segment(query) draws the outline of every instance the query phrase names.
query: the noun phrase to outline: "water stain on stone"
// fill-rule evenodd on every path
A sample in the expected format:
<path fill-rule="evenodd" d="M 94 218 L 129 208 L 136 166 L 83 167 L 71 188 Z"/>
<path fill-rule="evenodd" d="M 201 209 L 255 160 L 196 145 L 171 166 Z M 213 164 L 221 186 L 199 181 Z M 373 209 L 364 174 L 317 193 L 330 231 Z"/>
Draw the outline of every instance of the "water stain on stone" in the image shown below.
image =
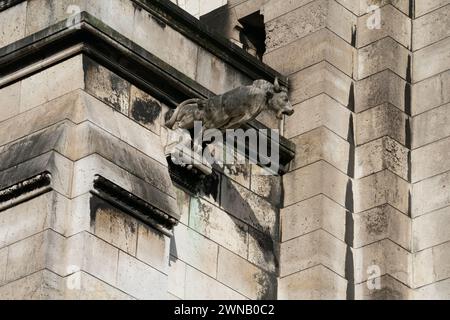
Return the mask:
<path fill-rule="evenodd" d="M 157 119 L 158 119 L 160 114 L 162 110 L 161 105 L 157 101 L 150 99 L 146 99 L 136 98 L 133 102 L 132 106 L 131 113 L 132 118 L 141 123 L 146 124 L 154 124 Z"/>

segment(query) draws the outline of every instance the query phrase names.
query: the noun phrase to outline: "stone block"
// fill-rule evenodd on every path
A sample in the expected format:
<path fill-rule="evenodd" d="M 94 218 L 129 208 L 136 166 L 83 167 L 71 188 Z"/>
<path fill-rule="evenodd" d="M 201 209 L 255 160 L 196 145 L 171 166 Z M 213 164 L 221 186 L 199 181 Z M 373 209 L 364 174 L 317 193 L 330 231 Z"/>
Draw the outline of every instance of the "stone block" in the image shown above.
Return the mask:
<path fill-rule="evenodd" d="M 276 176 L 271 173 L 267 170 L 261 167 L 256 165 L 251 165 L 251 182 L 250 187 L 251 191 L 262 197 L 270 203 L 279 208 L 281 200 L 282 195 L 281 184 L 281 180 L 280 176 Z"/>
<path fill-rule="evenodd" d="M 409 163 L 409 150 L 395 140 L 385 136 L 385 137 L 373 141 L 356 148 L 355 163 L 355 178 L 361 178 L 380 171 L 387 169 L 408 181 Z"/>
<path fill-rule="evenodd" d="M 450 243 L 449 242 L 421 251 L 415 254 L 414 255 L 413 281 L 414 288 L 420 287 L 449 278 L 450 274 L 450 255 L 449 253 Z"/>
<path fill-rule="evenodd" d="M 436 10 L 413 21 L 414 28 L 413 39 L 413 46 L 414 50 L 417 50 L 441 40 L 449 36 L 450 36 L 450 4 L 438 10 Z"/>
<path fill-rule="evenodd" d="M 282 241 L 284 242 L 320 229 L 323 229 L 339 239 L 345 239 L 345 219 L 346 209 L 322 194 L 314 197 L 285 208 L 281 209 L 281 219 Z"/>
<path fill-rule="evenodd" d="M 131 86 L 130 95 L 130 109 L 129 116 L 133 119 L 146 127 L 156 134 L 160 135 L 162 119 L 161 115 L 162 113 L 162 107 L 160 103 L 149 95 L 143 91 L 139 89 L 134 86 Z"/>
<path fill-rule="evenodd" d="M 450 170 L 450 165 L 448 161 L 450 153 L 450 138 L 445 138 L 444 140 L 440 140 L 431 144 L 422 147 L 411 152 L 412 172 L 412 181 L 415 182 L 431 177 Z M 434 160 L 430 161 L 430 155 L 433 155 L 433 159 Z"/>
<path fill-rule="evenodd" d="M 173 295 L 180 299 L 184 299 L 185 297 L 186 270 L 187 268 L 186 264 L 182 261 L 170 255 L 169 265 L 168 278 L 168 292 Z M 195 282 L 192 283 L 195 284 Z"/>
<path fill-rule="evenodd" d="M 386 5 L 381 7 L 379 13 L 380 17 L 380 24 L 377 28 L 372 26 L 373 23 L 374 13 L 370 12 L 358 18 L 357 25 L 357 47 L 360 48 L 386 37 L 390 37 L 402 45 L 407 48 L 411 48 L 411 19 L 392 5 Z"/>
<path fill-rule="evenodd" d="M 46 269 L 63 276 L 66 274 L 64 259 L 64 237 L 52 231 L 45 231 L 15 243 L 8 247 L 8 258 L 6 274 L 6 282 L 10 282 L 24 277 L 41 270 Z"/>
<path fill-rule="evenodd" d="M 65 279 L 66 289 L 64 296 L 64 299 L 71 300 L 133 300 L 134 298 L 114 287 L 94 277 L 87 273 L 81 271 L 72 274 Z"/>
<path fill-rule="evenodd" d="M 412 144 L 413 148 L 418 148 L 425 145 L 441 139 L 450 136 L 450 129 L 447 125 L 450 120 L 449 111 L 450 113 L 450 103 L 421 114 L 413 118 L 412 127 Z"/>
<path fill-rule="evenodd" d="M 322 93 L 325 93 L 344 106 L 348 106 L 350 101 L 350 97 L 353 80 L 344 73 L 326 61 L 324 61 L 304 69 L 294 74 L 290 78 L 292 88 L 290 95 L 291 103 L 294 105 L 314 97 Z"/>
<path fill-rule="evenodd" d="M 170 241 L 170 238 L 164 235 L 152 228 L 143 224 L 139 223 L 138 226 L 138 235 L 137 250 L 136 257 L 142 261 L 163 273 L 168 275 L 169 267 Z"/>
<path fill-rule="evenodd" d="M 175 190 L 177 198 L 177 202 L 180 214 L 180 222 L 186 225 L 190 224 L 189 223 L 189 216 L 190 204 L 191 196 L 185 191 L 181 189 L 175 187 Z"/>
<path fill-rule="evenodd" d="M 128 214 L 97 198 L 96 200 L 92 200 L 90 213 L 92 221 L 90 223 L 94 225 L 95 235 L 114 246 L 134 256 L 136 255 L 138 234 L 138 222 Z"/>
<path fill-rule="evenodd" d="M 134 24 L 130 24 L 133 28 L 133 35 L 131 39 L 139 45 L 190 78 L 195 79 L 197 65 L 195 61 L 200 50 L 197 44 L 196 44 L 169 26 L 159 21 L 145 10 L 135 10 Z M 164 43 L 167 45 L 160 45 Z M 128 3 L 130 1 L 124 1 Z"/>
<path fill-rule="evenodd" d="M 14 5 L 6 10 L 0 12 L 0 21 L 2 21 L 0 24 L 0 48 L 6 46 L 23 38 L 25 34 L 27 6 L 28 2 L 23 2 Z"/>
<path fill-rule="evenodd" d="M 218 245 L 210 240 L 191 229 L 179 223 L 174 229 L 174 235 L 171 241 L 171 255 L 194 267 L 204 273 L 214 278 L 217 276 L 217 265 Z"/>
<path fill-rule="evenodd" d="M 388 136 L 393 139 L 402 144 L 406 144 L 406 125 L 407 115 L 392 105 L 387 103 L 368 110 L 362 113 L 356 115 L 355 128 L 356 145 L 362 145 L 370 141 L 386 136 Z"/>
<path fill-rule="evenodd" d="M 363 79 L 369 76 L 387 69 L 389 69 L 404 79 L 406 79 L 409 60 L 409 51 L 390 37 L 386 37 L 358 50 L 358 55 L 356 63 L 356 77 L 358 80 Z"/>
<path fill-rule="evenodd" d="M 186 272 L 186 284 L 185 295 L 186 299 L 193 300 L 247 300 L 247 298 L 225 285 L 203 273 L 187 265 Z"/>
<path fill-rule="evenodd" d="M 118 270 L 118 262 L 119 250 L 108 243 L 87 232 L 83 232 L 69 238 L 66 242 L 66 248 L 65 257 L 67 273 L 74 273 L 79 271 L 83 271 L 115 287 Z"/>
<path fill-rule="evenodd" d="M 413 58 L 413 79 L 414 83 L 418 82 L 435 75 L 448 70 L 450 67 L 450 37 L 449 37 L 433 44 L 415 52 Z"/>
<path fill-rule="evenodd" d="M 431 213 L 417 217 L 412 222 L 413 248 L 415 252 L 433 247 L 449 241 L 450 237 L 448 230 L 450 223 L 450 206 Z"/>
<path fill-rule="evenodd" d="M 197 67 L 195 80 L 215 94 L 221 94 L 231 90 L 242 85 L 250 85 L 253 81 L 245 76 L 237 70 L 227 64 L 211 53 L 203 49 L 199 49 L 197 60 Z M 210 80 L 214 78 L 214 82 Z"/>
<path fill-rule="evenodd" d="M 221 208 L 238 219 L 263 232 L 275 238 L 278 233 L 278 225 L 277 221 L 278 211 L 275 206 L 256 194 L 234 182 L 228 179 L 222 179 L 221 192 Z"/>
<path fill-rule="evenodd" d="M 117 275 L 117 287 L 125 292 L 138 299 L 143 300 L 165 300 L 167 297 L 167 275 L 166 275 L 130 256 L 122 252 L 119 252 L 118 268 Z"/>
<path fill-rule="evenodd" d="M 84 77 L 82 61 L 82 56 L 78 55 L 65 61 L 51 67 L 22 80 L 21 85 L 20 111 L 24 112 L 32 108 L 40 105 L 77 89 L 84 89 Z"/>
<path fill-rule="evenodd" d="M 316 266 L 311 268 L 280 279 L 278 286 L 278 299 L 283 300 L 327 300 L 346 299 L 347 281 L 332 271 L 321 265 Z"/>
<path fill-rule="evenodd" d="M 422 1 L 418 1 L 418 3 L 416 3 L 415 10 L 415 14 L 416 18 L 417 18 L 428 13 L 446 5 L 450 3 L 450 1 L 448 0 L 424 0 Z"/>
<path fill-rule="evenodd" d="M 446 207 L 450 205 L 450 194 L 446 191 L 450 182 L 450 173 L 448 172 L 421 181 L 413 185 L 412 192 L 412 214 L 414 218 L 427 213 Z"/>
<path fill-rule="evenodd" d="M 414 292 L 413 298 L 419 300 L 450 300 L 450 280 L 448 279 L 438 282 L 416 289 Z"/>
<path fill-rule="evenodd" d="M 0 287 L 0 298 L 7 300 L 60 300 L 64 298 L 64 281 L 61 277 L 54 273 L 44 269 Z"/>
<path fill-rule="evenodd" d="M 273 0 L 265 3 L 263 7 L 264 18 L 266 23 L 287 13 L 305 5 L 314 0 Z"/>
<path fill-rule="evenodd" d="M 412 115 L 417 115 L 434 108 L 445 104 L 450 102 L 450 71 L 445 71 L 445 72 L 422 81 L 413 85 L 412 88 L 411 107 Z"/>
<path fill-rule="evenodd" d="M 265 272 L 256 267 L 244 259 L 223 248 L 219 248 L 218 268 L 217 275 L 217 280 L 221 282 L 245 296 L 251 299 L 260 299 L 264 300 L 269 299 L 274 299 L 276 296 L 276 277 Z"/>
<path fill-rule="evenodd" d="M 315 196 L 319 194 L 323 194 L 342 206 L 346 206 L 346 191 L 348 183 L 348 177 L 344 174 L 324 161 L 320 161 L 306 167 L 296 170 L 285 175 L 283 183 L 285 192 L 284 205 L 288 206 Z"/>
<path fill-rule="evenodd" d="M 405 110 L 405 99 L 406 81 L 390 70 L 385 70 L 372 75 L 355 83 L 355 111 L 358 113 L 374 107 L 388 103 L 396 107 L 400 110 Z"/>
<path fill-rule="evenodd" d="M 409 183 L 390 171 L 384 170 L 356 181 L 354 188 L 354 212 L 361 212 L 385 204 L 389 204 L 398 210 L 406 214 L 409 212 Z"/>
<path fill-rule="evenodd" d="M 342 105 L 325 94 L 321 94 L 313 98 L 303 102 L 295 106 L 295 111 L 294 115 L 286 120 L 284 136 L 290 138 L 303 134 L 322 126 L 327 128 L 335 133 L 342 138 L 346 140 L 349 134 L 349 128 L 351 112 Z"/>
<path fill-rule="evenodd" d="M 51 228 L 59 232 L 63 231 L 64 226 L 64 216 L 67 212 L 66 204 L 60 195 L 55 192 L 50 192 L 41 196 L 15 206 L 4 211 L 0 212 L 0 248 L 4 247 L 16 242 L 34 235 Z"/>
<path fill-rule="evenodd" d="M 248 229 L 247 225 L 231 216 L 217 207 L 200 198 L 192 198 L 190 208 L 189 227 L 222 246 L 243 257 L 247 257 L 248 251 Z"/>
<path fill-rule="evenodd" d="M 276 273 L 278 265 L 277 246 L 277 242 L 269 236 L 253 228 L 249 228 L 248 239 L 248 261 L 254 264 L 260 268 L 270 273 Z"/>
<path fill-rule="evenodd" d="M 353 215 L 355 232 L 354 237 L 354 248 L 359 248 L 367 245 L 387 238 L 405 248 L 411 251 L 411 238 L 412 234 L 411 229 L 411 219 L 403 213 L 388 205 L 381 205 L 381 206 Z"/>
<path fill-rule="evenodd" d="M 0 286 L 4 285 L 5 284 L 6 276 L 7 265 L 8 253 L 8 248 L 6 247 L 1 249 L 0 250 Z"/>
<path fill-rule="evenodd" d="M 83 66 L 85 70 L 85 90 L 102 101 L 111 106 L 116 110 L 128 116 L 130 108 L 130 83 L 117 75 L 108 69 L 88 58 L 84 56 L 83 61 Z"/>
<path fill-rule="evenodd" d="M 328 29 L 322 29 L 303 38 L 294 41 L 280 48 L 265 54 L 264 58 L 264 62 L 283 74 L 289 75 L 305 68 L 313 65 L 322 61 L 327 61 L 346 74 L 351 76 L 353 69 L 353 58 L 356 53 L 353 47 Z M 296 52 L 301 48 L 309 48 L 300 55 Z"/>
<path fill-rule="evenodd" d="M 20 106 L 20 102 L 21 82 L 17 82 L 1 89 L 0 90 L 0 122 L 4 120 L 8 119 L 18 114 Z"/>
<path fill-rule="evenodd" d="M 350 144 L 349 143 L 327 128 L 323 126 L 291 139 L 296 145 L 296 156 L 294 160 L 291 164 L 291 170 L 297 169 L 321 160 L 324 160 L 344 173 L 347 173 L 349 165 Z"/>
<path fill-rule="evenodd" d="M 376 278 L 372 277 L 370 280 L 356 285 L 355 288 L 355 300 L 404 300 L 411 299 L 413 293 L 410 288 L 399 281 L 388 275 L 386 275 Z M 375 287 L 379 283 L 379 288 Z"/>

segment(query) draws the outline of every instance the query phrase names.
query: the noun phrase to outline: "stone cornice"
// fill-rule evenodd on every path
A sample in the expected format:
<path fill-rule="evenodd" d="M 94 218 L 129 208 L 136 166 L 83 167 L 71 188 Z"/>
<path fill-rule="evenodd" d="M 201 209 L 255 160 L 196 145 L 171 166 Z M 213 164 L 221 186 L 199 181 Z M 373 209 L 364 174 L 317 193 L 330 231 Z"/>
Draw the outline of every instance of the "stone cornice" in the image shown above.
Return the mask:
<path fill-rule="evenodd" d="M 19 182 L 13 185 L 7 187 L 0 190 L 0 212 L 20 203 L 36 197 L 51 190 L 51 174 L 48 172 L 44 172 L 28 179 Z"/>
<path fill-rule="evenodd" d="M 148 224 L 157 229 L 167 236 L 170 236 L 172 228 L 178 223 L 178 221 L 149 203 L 143 200 L 105 178 L 97 174 L 94 179 L 93 186 L 91 193 L 99 197 L 147 224 Z"/>

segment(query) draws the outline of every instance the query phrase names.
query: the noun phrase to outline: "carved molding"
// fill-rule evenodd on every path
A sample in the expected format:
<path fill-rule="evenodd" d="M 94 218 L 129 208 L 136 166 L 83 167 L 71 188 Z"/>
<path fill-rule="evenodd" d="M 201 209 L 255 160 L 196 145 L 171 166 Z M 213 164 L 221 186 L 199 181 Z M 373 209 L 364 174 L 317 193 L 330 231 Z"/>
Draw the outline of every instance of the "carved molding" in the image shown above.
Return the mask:
<path fill-rule="evenodd" d="M 51 190 L 51 180 L 52 178 L 50 172 L 45 172 L 35 176 L 17 183 L 4 189 L 0 190 L 0 211 L 2 211 L 17 205 L 23 202 L 39 196 Z"/>
<path fill-rule="evenodd" d="M 94 179 L 93 186 L 91 193 L 99 197 L 124 211 L 145 223 L 160 231 L 167 236 L 173 235 L 171 231 L 178 221 L 153 205 L 138 197 L 107 179 L 97 174 Z"/>

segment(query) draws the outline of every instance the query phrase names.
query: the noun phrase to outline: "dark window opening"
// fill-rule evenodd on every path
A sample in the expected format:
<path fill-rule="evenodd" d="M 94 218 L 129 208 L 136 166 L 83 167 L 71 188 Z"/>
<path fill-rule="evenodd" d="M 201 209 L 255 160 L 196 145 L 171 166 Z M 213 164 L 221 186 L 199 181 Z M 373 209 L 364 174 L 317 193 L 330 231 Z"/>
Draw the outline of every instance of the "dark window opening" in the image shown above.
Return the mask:
<path fill-rule="evenodd" d="M 246 51 L 262 60 L 264 54 L 266 50 L 265 42 L 266 36 L 264 21 L 264 16 L 260 14 L 260 10 L 254 13 L 238 20 L 242 26 L 239 31 L 240 31 L 240 41 Z"/>

